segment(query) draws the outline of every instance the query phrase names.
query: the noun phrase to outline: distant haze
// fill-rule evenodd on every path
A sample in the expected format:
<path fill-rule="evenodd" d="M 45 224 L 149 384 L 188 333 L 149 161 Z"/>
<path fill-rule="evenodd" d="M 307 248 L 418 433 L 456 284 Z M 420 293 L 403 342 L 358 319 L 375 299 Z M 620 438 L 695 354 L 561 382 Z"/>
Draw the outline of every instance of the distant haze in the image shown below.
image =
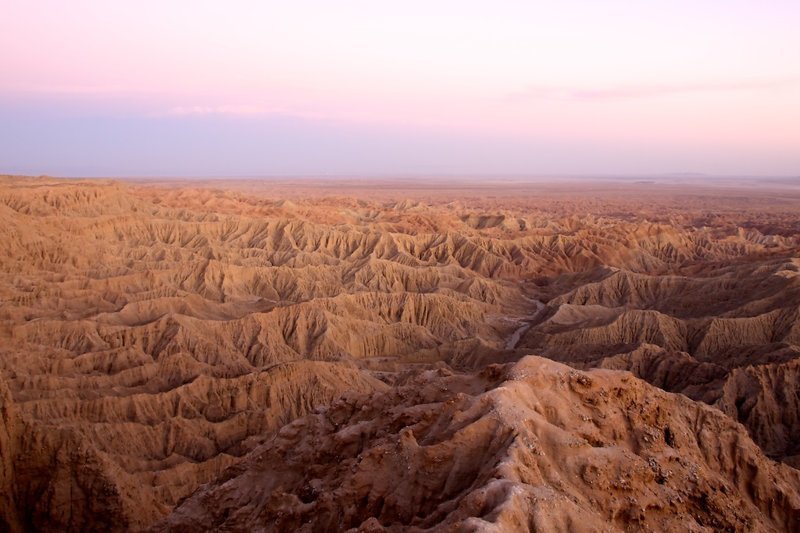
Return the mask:
<path fill-rule="evenodd" d="M 174 175 L 215 176 L 319 174 L 625 174 L 687 172 L 746 175 L 800 175 L 800 3 L 795 0 L 749 1 L 727 0 L 508 2 L 439 1 L 231 2 L 168 1 L 112 2 L 96 0 L 5 1 L 0 11 L 0 173 L 75 175 Z"/>

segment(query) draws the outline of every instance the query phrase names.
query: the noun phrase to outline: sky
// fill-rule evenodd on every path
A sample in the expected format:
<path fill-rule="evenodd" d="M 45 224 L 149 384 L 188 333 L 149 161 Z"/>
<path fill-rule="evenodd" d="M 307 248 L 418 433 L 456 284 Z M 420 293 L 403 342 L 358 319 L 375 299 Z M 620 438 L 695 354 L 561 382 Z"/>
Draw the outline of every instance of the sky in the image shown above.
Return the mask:
<path fill-rule="evenodd" d="M 449 175 L 466 174 L 580 175 L 694 173 L 721 175 L 800 176 L 800 3 L 796 0 L 708 0 L 416 1 L 205 1 L 0 0 L 0 172 L 75 176 Z"/>

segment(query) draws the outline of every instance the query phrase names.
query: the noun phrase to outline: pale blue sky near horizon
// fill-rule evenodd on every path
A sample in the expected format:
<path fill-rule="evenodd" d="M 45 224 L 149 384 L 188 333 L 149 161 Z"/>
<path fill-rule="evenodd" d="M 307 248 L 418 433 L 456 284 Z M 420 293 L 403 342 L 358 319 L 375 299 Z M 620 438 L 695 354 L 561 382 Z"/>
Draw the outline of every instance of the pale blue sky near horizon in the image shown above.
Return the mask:
<path fill-rule="evenodd" d="M 311 0 L 203 2 L 6 0 L 0 7 L 0 173 L 95 176 L 456 175 L 641 175 L 692 173 L 713 175 L 790 176 L 800 175 L 800 1 L 658 0 L 646 2 L 567 0 L 557 3 L 538 1 L 394 2 L 347 0 L 335 4 Z"/>

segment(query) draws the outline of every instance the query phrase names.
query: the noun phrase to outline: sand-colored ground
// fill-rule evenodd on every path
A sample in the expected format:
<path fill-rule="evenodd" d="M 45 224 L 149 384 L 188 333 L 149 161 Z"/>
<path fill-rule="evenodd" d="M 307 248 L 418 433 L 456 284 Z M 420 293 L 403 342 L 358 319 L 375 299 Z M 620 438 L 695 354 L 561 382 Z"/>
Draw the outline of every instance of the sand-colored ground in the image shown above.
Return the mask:
<path fill-rule="evenodd" d="M 362 180 L 67 180 L 3 177 L 0 185 L 0 529 L 21 530 L 315 530 L 435 528 L 442 530 L 689 530 L 787 531 L 800 529 L 800 189 L 793 181 L 750 182 L 600 181 Z"/>

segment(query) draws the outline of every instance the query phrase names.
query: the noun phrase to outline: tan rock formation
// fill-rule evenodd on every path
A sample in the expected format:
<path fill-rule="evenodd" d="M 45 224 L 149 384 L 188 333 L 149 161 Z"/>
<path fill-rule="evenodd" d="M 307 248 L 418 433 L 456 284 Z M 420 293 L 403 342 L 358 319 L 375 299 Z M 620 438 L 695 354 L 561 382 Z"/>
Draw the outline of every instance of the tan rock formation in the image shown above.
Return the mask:
<path fill-rule="evenodd" d="M 541 358 L 530 357 L 512 365 L 491 367 L 474 377 L 429 371 L 394 389 L 362 397 L 345 397 L 319 413 L 295 420 L 243 462 L 181 504 L 170 517 L 153 528 L 158 531 L 231 530 L 399 530 L 409 527 L 437 530 L 559 530 L 588 531 L 640 529 L 645 530 L 698 530 L 787 531 L 800 527 L 800 471 L 767 460 L 742 427 L 715 409 L 659 390 L 625 373 L 596 370 L 585 373 Z"/>
<path fill-rule="evenodd" d="M 796 525 L 794 492 L 799 450 L 797 363 L 800 350 L 800 198 L 791 186 L 593 184 L 521 183 L 362 181 L 146 181 L 66 180 L 0 176 L 0 504 L 0 530 L 137 530 L 165 519 L 182 499 L 190 497 L 168 524 L 200 524 L 185 513 L 201 500 L 224 510 L 218 487 L 191 495 L 220 476 L 241 478 L 281 466 L 286 477 L 286 500 L 268 500 L 278 487 L 260 484 L 263 514 L 292 510 L 285 523 L 374 527 L 402 524 L 476 527 L 630 525 L 783 529 Z M 576 408 L 590 397 L 558 380 L 570 370 L 529 359 L 517 368 L 538 368 L 542 379 L 512 380 L 510 364 L 532 353 L 580 367 L 628 370 L 653 385 L 714 406 L 723 413 L 605 371 L 591 377 L 622 396 L 586 410 Z M 641 401 L 659 405 L 672 426 L 688 432 L 685 450 L 658 444 L 652 468 L 636 423 L 663 429 L 656 415 L 618 411 Z M 314 456 L 329 471 L 309 488 L 296 486 Z M 377 451 L 392 450 L 396 439 L 421 474 L 395 458 L 378 461 Z M 641 495 L 612 486 L 624 472 L 632 472 Z M 219 521 L 253 524 L 250 507 Z M 541 458 L 515 440 L 517 435 L 551 451 Z M 766 455 L 787 464 L 773 464 L 754 447 L 733 420 L 739 420 Z M 658 482 L 662 468 L 683 480 L 680 487 Z M 303 417 L 327 406 L 343 420 L 327 423 L 324 414 Z M 603 490 L 571 479 L 598 474 Z M 283 466 L 256 460 L 264 454 L 294 461 Z M 685 459 L 705 469 L 695 483 Z M 336 483 L 345 483 L 352 491 L 334 498 Z M 571 448 L 553 442 L 590 442 Z"/>

